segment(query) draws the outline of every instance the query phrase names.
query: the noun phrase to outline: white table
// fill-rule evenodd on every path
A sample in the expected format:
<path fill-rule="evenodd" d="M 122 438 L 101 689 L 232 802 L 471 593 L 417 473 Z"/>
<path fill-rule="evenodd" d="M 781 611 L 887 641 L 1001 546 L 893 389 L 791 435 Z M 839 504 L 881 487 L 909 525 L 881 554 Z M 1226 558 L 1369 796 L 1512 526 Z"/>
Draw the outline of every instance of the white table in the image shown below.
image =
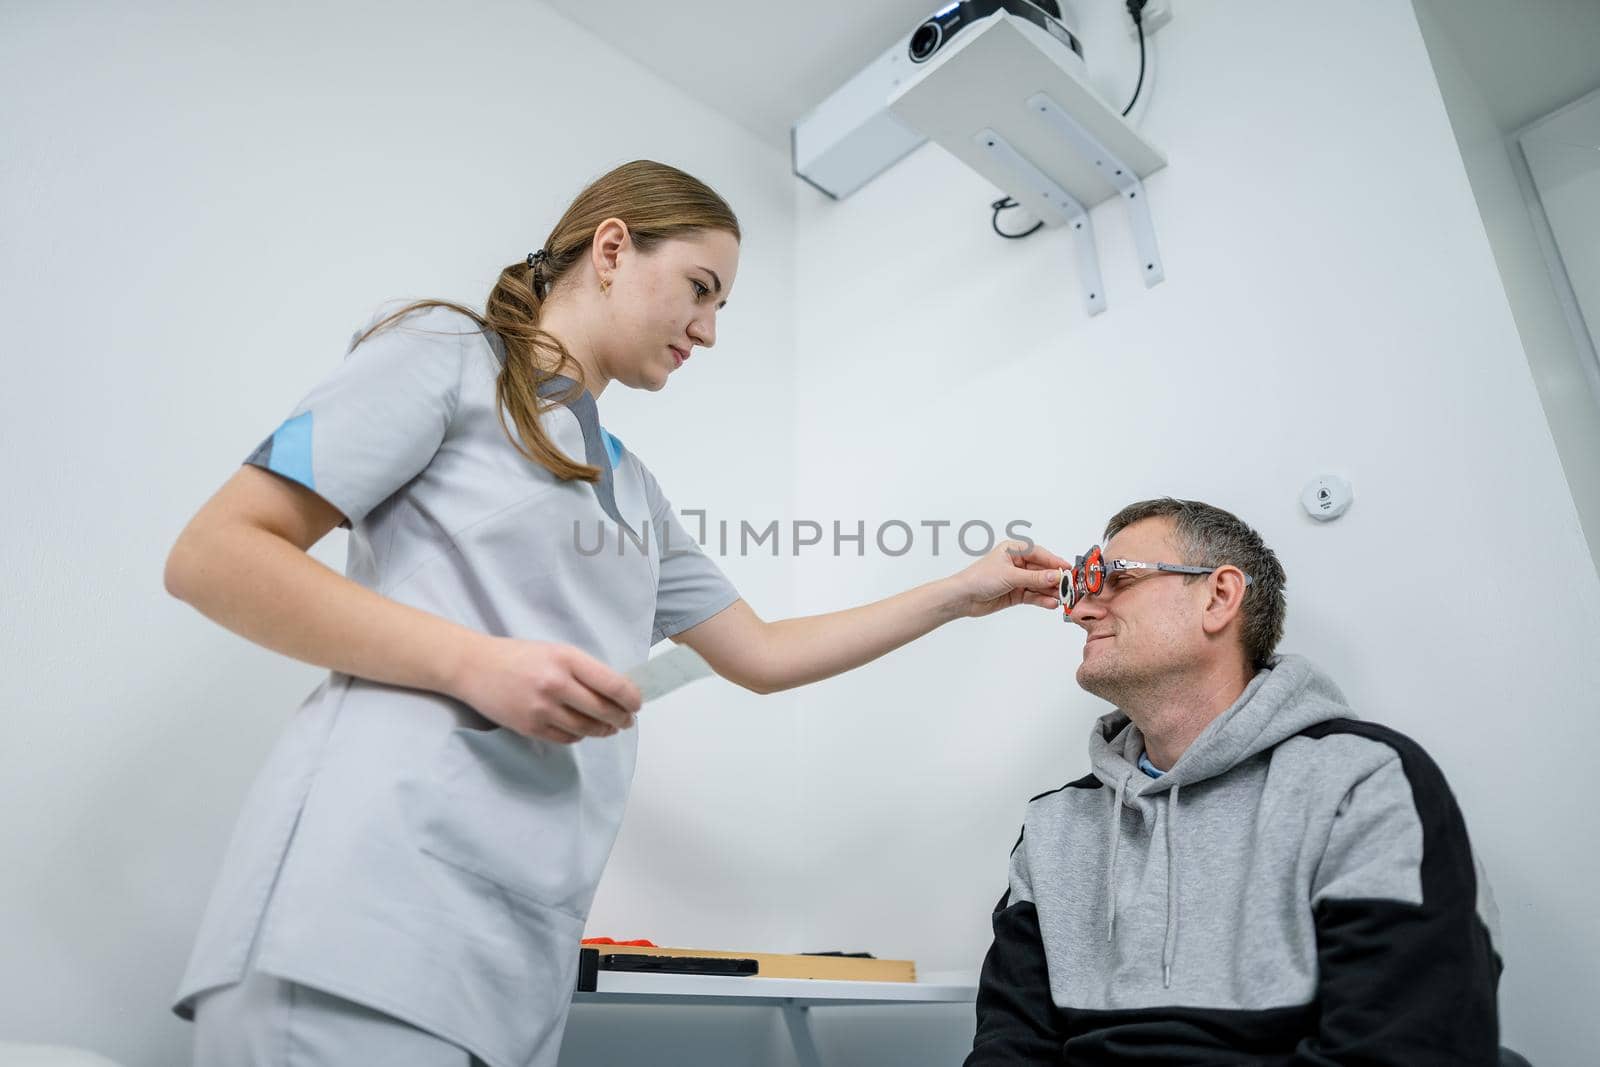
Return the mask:
<path fill-rule="evenodd" d="M 820 1067 L 821 1062 L 810 1028 L 810 1009 L 820 1007 L 878 1006 L 896 1004 L 972 1003 L 976 996 L 976 981 L 966 975 L 931 975 L 919 982 L 879 982 L 618 972 L 599 971 L 596 991 L 575 993 L 574 1004 L 682 1004 L 757 1007 L 776 1007 L 782 1010 L 800 1067 Z"/>

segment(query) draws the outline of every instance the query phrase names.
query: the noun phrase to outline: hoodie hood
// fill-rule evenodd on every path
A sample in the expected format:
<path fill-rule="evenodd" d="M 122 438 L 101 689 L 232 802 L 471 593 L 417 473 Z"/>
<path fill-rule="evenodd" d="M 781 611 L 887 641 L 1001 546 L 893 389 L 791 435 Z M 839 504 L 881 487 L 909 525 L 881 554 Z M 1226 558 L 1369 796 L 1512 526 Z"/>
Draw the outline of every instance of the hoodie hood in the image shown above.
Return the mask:
<path fill-rule="evenodd" d="M 1328 720 L 1356 718 L 1336 685 L 1301 655 L 1286 654 L 1275 657 L 1270 667 L 1257 672 L 1234 703 L 1207 726 L 1171 768 L 1154 780 L 1138 769 L 1137 760 L 1146 747 L 1143 734 L 1120 709 L 1099 718 L 1091 731 L 1089 750 L 1094 775 L 1114 790 L 1132 780 L 1139 786 L 1128 791 L 1136 795 L 1148 795 L 1210 779 L 1315 724 Z"/>

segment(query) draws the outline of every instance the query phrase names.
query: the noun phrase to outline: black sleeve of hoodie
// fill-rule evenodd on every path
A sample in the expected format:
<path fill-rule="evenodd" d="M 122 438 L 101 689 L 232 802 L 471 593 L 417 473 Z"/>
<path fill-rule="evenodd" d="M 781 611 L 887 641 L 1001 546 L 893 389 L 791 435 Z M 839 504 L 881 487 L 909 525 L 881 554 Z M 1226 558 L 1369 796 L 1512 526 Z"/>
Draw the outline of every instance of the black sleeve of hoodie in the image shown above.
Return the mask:
<path fill-rule="evenodd" d="M 1491 1067 L 1498 1062 L 1497 984 L 1500 965 L 1477 907 L 1477 878 L 1463 817 L 1438 767 L 1415 742 L 1383 727 L 1346 720 L 1313 728 L 1368 736 L 1394 748 L 1411 796 L 1396 804 L 1394 791 L 1352 789 L 1340 818 L 1349 821 L 1352 847 L 1337 865 L 1344 871 L 1318 872 L 1321 882 L 1357 886 L 1386 860 L 1384 849 L 1399 821 L 1421 826 L 1420 903 L 1379 897 L 1329 893 L 1313 909 L 1318 948 L 1319 982 L 1317 996 L 1320 1020 L 1317 1035 L 1301 1042 L 1291 1063 L 1302 1067 L 1348 1065 L 1410 1067 Z"/>
<path fill-rule="evenodd" d="M 973 1048 L 963 1067 L 1054 1065 L 1061 1063 L 1063 1040 L 1057 1029 L 1057 1011 L 1051 998 L 1048 973 L 1035 905 L 1032 901 L 1011 902 L 1009 890 L 1001 899 L 993 914 L 994 941 L 983 963 L 976 1003 L 977 1025 Z"/>

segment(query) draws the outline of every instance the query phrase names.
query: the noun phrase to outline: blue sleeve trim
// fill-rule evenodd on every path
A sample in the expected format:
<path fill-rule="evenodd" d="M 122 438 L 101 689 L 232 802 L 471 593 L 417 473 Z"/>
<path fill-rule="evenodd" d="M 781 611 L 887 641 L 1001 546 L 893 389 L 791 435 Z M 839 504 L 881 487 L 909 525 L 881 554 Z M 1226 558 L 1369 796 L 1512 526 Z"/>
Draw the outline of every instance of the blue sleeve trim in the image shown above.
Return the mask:
<path fill-rule="evenodd" d="M 602 429 L 602 435 L 609 460 L 614 471 L 620 465 L 623 449 L 621 441 L 608 431 Z"/>
<path fill-rule="evenodd" d="M 303 485 L 309 489 L 315 490 L 312 459 L 312 437 L 313 413 L 308 411 L 285 422 L 273 435 L 268 469 Z"/>

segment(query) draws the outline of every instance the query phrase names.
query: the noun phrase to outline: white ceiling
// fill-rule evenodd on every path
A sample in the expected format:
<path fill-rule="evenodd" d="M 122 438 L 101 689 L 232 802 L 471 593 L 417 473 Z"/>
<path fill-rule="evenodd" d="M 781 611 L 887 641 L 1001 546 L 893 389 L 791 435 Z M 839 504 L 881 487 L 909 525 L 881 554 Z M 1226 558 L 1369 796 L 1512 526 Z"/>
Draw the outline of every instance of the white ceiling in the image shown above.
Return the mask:
<path fill-rule="evenodd" d="M 548 5 L 705 104 L 725 114 L 771 145 L 787 150 L 789 125 L 942 4 L 942 0 L 818 0 L 782 4 L 767 0 L 679 0 L 669 5 L 643 0 L 544 0 Z M 1502 128 L 1509 132 L 1600 85 L 1600 0 L 1433 0 L 1433 8 L 1456 43 L 1469 72 L 1483 91 Z M 1077 0 L 1083 3 L 1113 3 L 1117 0 Z"/>
<path fill-rule="evenodd" d="M 1507 134 L 1600 87 L 1600 0 L 1433 0 L 1431 8 L 1457 47 L 1467 71 L 1485 97 L 1501 130 Z"/>
<path fill-rule="evenodd" d="M 544 0 L 548 5 L 695 98 L 735 120 L 763 140 L 787 151 L 790 125 L 939 6 L 942 0 L 809 0 L 805 3 L 778 3 L 773 0 L 677 0 L 669 4 L 639 0 Z"/>

